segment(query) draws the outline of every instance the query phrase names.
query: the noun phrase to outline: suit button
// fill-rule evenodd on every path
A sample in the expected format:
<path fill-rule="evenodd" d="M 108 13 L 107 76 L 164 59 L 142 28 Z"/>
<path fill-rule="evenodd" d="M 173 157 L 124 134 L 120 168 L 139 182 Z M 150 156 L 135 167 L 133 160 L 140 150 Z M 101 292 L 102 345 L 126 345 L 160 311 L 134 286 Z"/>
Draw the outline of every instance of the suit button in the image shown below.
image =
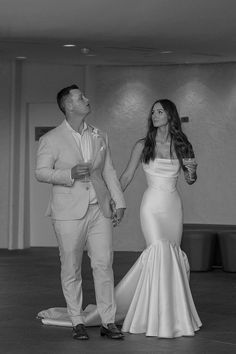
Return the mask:
<path fill-rule="evenodd" d="M 87 185 L 86 190 L 89 190 L 89 187 Z"/>

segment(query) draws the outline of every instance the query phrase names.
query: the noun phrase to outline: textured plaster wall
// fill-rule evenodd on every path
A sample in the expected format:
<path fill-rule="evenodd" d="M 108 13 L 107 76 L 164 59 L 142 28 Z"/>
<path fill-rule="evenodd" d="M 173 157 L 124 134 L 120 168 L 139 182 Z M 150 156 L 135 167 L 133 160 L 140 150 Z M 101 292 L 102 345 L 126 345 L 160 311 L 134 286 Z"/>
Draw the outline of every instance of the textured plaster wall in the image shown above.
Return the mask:
<path fill-rule="evenodd" d="M 199 166 L 197 183 L 192 186 L 188 186 L 181 175 L 179 182 L 179 190 L 182 197 L 184 209 L 184 223 L 226 224 L 236 224 L 235 204 L 236 200 L 235 158 L 236 146 L 236 64 L 218 64 L 216 65 L 195 65 L 144 67 L 106 67 L 100 66 L 91 68 L 87 76 L 87 93 L 90 99 L 93 110 L 92 122 L 108 132 L 110 141 L 113 159 L 119 176 L 125 167 L 128 161 L 131 149 L 136 140 L 144 135 L 147 116 L 152 102 L 159 98 L 169 98 L 175 102 L 181 116 L 189 116 L 189 123 L 183 124 L 183 128 L 194 146 Z M 145 177 L 140 167 L 132 184 L 125 193 L 128 207 L 124 221 L 115 232 L 115 248 L 133 250 L 141 248 L 144 244 L 139 225 L 139 206 L 145 186 Z"/>
<path fill-rule="evenodd" d="M 63 86 L 74 82 L 85 88 L 93 109 L 90 121 L 108 132 L 109 136 L 113 159 L 119 176 L 127 164 L 132 146 L 136 140 L 144 135 L 146 128 L 146 121 L 150 106 L 155 99 L 166 97 L 171 99 L 176 103 L 181 116 L 189 116 L 190 120 L 183 127 L 195 149 L 199 166 L 197 183 L 193 186 L 188 186 L 180 176 L 179 189 L 182 196 L 184 208 L 184 222 L 189 223 L 197 223 L 236 224 L 235 202 L 236 198 L 235 159 L 236 144 L 235 140 L 236 130 L 236 64 L 161 66 L 144 67 L 114 66 L 74 67 L 36 63 L 25 63 L 23 67 L 21 92 L 17 93 L 22 97 L 22 114 L 18 119 L 25 119 L 25 106 L 27 102 L 51 102 L 55 100 L 55 93 Z M 0 171 L 1 177 L 0 197 L 1 195 L 0 212 L 1 230 L 0 247 L 7 247 L 9 193 L 10 125 L 11 83 L 12 77 L 11 64 L 0 60 L 0 117 L 1 121 L 0 140 L 2 154 Z M 145 177 L 140 167 L 134 180 L 125 193 L 128 207 L 124 221 L 115 231 L 114 244 L 116 250 L 138 250 L 143 248 L 144 243 L 139 224 L 139 206 L 145 186 Z"/>

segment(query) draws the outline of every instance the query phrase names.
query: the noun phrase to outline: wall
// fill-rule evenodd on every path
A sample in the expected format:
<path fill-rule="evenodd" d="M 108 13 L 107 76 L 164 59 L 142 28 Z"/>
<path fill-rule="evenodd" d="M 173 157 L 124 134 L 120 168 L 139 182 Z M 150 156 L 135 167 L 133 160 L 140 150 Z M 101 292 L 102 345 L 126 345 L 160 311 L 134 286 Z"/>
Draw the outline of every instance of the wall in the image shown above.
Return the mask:
<path fill-rule="evenodd" d="M 180 177 L 179 186 L 184 206 L 184 222 L 189 223 L 224 224 L 235 224 L 235 210 L 236 190 L 234 157 L 236 149 L 235 135 L 236 131 L 235 113 L 236 109 L 236 64 L 190 65 L 140 67 L 118 66 L 96 66 L 87 68 L 78 66 L 54 65 L 39 63 L 24 63 L 22 70 L 20 132 L 21 136 L 20 151 L 25 154 L 24 132 L 26 115 L 26 103 L 31 102 L 50 102 L 55 100 L 55 93 L 63 86 L 74 82 L 85 88 L 93 110 L 90 118 L 90 122 L 107 131 L 109 135 L 113 159 L 119 176 L 125 167 L 129 158 L 130 151 L 135 141 L 145 133 L 147 116 L 150 106 L 155 99 L 166 97 L 174 101 L 177 106 L 181 116 L 189 116 L 190 122 L 183 125 L 184 129 L 195 149 L 199 165 L 198 174 L 198 182 L 192 186 L 188 186 Z M 140 250 L 144 245 L 139 223 L 139 205 L 145 186 L 145 178 L 140 167 L 133 182 L 125 194 L 128 206 L 123 223 L 115 230 L 114 241 L 115 250 Z M 7 233 L 8 205 L 8 180 L 6 176 L 9 162 L 10 96 L 11 69 L 9 64 L 4 63 L 1 70 L 1 79 L 0 89 L 2 98 L 1 103 L 1 147 L 4 154 L 0 172 L 2 178 L 1 195 L 2 247 L 6 247 Z M 21 155 L 21 161 L 22 165 L 19 177 L 21 185 L 25 185 L 25 162 Z M 18 205 L 24 205 L 22 198 Z M 22 234 L 26 226 L 22 225 Z"/>
<path fill-rule="evenodd" d="M 15 91 L 14 108 L 15 112 L 14 131 L 14 136 L 13 141 L 15 145 L 14 148 L 13 175 L 14 175 L 12 184 L 13 196 L 13 204 L 9 236 L 9 249 L 20 248 L 30 247 L 29 222 L 30 209 L 29 196 L 29 161 L 28 110 L 29 103 L 56 103 L 56 93 L 63 87 L 79 80 L 82 88 L 84 87 L 84 75 L 85 71 L 83 67 L 75 65 L 61 65 L 41 63 L 16 62 L 14 78 L 15 84 Z M 65 117 L 58 110 L 60 116 L 62 121 Z M 47 204 L 47 200 L 45 200 L 45 209 Z M 41 198 L 40 194 L 37 198 Z"/>
<path fill-rule="evenodd" d="M 198 171 L 198 182 L 192 186 L 188 186 L 181 177 L 179 183 L 179 189 L 182 196 L 184 207 L 184 223 L 223 224 L 235 224 L 236 181 L 235 177 L 236 125 L 235 115 L 236 109 L 236 64 L 218 64 L 216 65 L 189 65 L 149 67 L 95 67 L 90 70 L 87 84 L 88 92 L 94 111 L 91 120 L 93 122 L 109 133 L 113 158 L 119 175 L 125 167 L 134 142 L 144 134 L 147 116 L 152 102 L 159 98 L 169 98 L 175 102 L 181 116 L 189 116 L 190 122 L 183 125 L 184 129 L 195 149 L 199 166 Z M 140 168 L 134 181 L 125 194 L 127 199 L 128 207 L 124 221 L 115 232 L 115 244 L 118 249 L 139 249 L 142 245 L 142 238 L 139 225 L 139 206 L 145 185 L 145 178 Z"/>
<path fill-rule="evenodd" d="M 1 153 L 0 176 L 1 181 L 0 188 L 0 223 L 1 227 L 0 242 L 0 248 L 6 248 L 8 241 L 9 202 L 9 172 L 10 164 L 9 166 L 10 158 L 10 137 L 11 115 L 11 91 L 12 67 L 11 63 L 6 61 L 0 60 L 0 121 L 1 125 L 0 134 L 0 149 Z"/>

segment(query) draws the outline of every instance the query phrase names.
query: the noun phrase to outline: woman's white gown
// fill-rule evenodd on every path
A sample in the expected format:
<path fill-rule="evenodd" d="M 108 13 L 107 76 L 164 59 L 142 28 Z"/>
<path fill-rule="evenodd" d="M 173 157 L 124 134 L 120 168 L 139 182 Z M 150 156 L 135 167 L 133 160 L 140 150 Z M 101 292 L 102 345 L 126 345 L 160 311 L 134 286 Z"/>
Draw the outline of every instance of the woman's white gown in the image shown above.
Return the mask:
<path fill-rule="evenodd" d="M 144 194 L 140 209 L 140 217 L 142 230 L 147 246 L 130 270 L 115 288 L 115 294 L 117 306 L 116 321 L 123 321 L 122 331 L 133 333 L 144 333 L 148 336 L 155 336 L 165 338 L 170 338 L 182 336 L 191 336 L 200 328 L 201 324 L 192 297 L 189 285 L 189 266 L 187 257 L 180 247 L 182 232 L 182 203 L 176 187 L 177 180 L 180 170 L 180 165 L 178 159 L 156 159 L 148 164 L 142 164 L 147 180 L 148 187 Z M 38 316 L 44 324 L 72 326 L 66 310 L 62 308 L 53 308 L 39 312 Z M 100 325 L 100 319 L 95 305 L 90 305 L 84 310 L 86 326 Z"/>

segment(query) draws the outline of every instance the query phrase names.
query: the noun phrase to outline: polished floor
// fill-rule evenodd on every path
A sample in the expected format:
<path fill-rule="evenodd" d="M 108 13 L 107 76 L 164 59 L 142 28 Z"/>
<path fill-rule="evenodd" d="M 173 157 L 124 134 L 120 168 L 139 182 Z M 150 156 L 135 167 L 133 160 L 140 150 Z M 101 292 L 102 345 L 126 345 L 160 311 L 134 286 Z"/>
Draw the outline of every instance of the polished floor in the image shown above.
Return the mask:
<path fill-rule="evenodd" d="M 191 272 L 191 286 L 194 300 L 204 327 L 193 337 L 184 337 L 176 339 L 169 339 L 147 338 L 143 335 L 126 335 L 124 341 L 115 341 L 99 337 L 99 327 L 89 328 L 90 340 L 85 342 L 76 341 L 71 338 L 71 329 L 44 326 L 36 318 L 36 314 L 42 309 L 54 306 L 65 306 L 60 284 L 58 250 L 54 248 L 33 248 L 28 250 L 16 251 L 0 250 L 0 354 L 50 354 L 123 353 L 141 353 L 150 354 L 154 353 L 167 354 L 236 354 L 236 273 L 227 273 L 218 268 L 208 272 Z M 130 252 L 115 252 L 114 262 L 115 281 L 118 282 L 130 267 L 138 256 L 138 253 Z M 92 277 L 88 259 L 85 253 L 83 263 L 84 305 L 94 302 L 94 297 Z"/>

